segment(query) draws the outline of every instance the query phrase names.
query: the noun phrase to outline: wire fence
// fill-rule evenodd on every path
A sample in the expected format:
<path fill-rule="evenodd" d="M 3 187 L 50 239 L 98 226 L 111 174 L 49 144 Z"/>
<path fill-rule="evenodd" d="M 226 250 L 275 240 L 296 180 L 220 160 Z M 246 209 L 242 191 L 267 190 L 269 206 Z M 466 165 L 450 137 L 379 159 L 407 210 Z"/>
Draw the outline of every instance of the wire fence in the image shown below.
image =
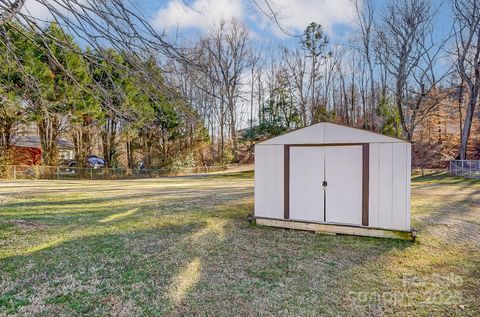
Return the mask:
<path fill-rule="evenodd" d="M 201 166 L 176 169 L 141 169 L 119 168 L 62 167 L 46 166 L 32 166 L 6 165 L 0 166 L 0 179 L 9 180 L 21 180 L 26 179 L 36 180 L 40 179 L 51 180 L 90 179 L 90 180 L 115 179 L 126 179 L 155 178 L 169 176 L 191 175 L 224 171 L 236 168 L 240 166 L 239 164 L 233 164 L 231 165 L 209 166 Z"/>
<path fill-rule="evenodd" d="M 480 178 L 480 160 L 453 160 L 455 161 L 450 161 L 449 166 L 449 171 L 451 175 L 459 176 L 472 179 L 475 178 Z"/>

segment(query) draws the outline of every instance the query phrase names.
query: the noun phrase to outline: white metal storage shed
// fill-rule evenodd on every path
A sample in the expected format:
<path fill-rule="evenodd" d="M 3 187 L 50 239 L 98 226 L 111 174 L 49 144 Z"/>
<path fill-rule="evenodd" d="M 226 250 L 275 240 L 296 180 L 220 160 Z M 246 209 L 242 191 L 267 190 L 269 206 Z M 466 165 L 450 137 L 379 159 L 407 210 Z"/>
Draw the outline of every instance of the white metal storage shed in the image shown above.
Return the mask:
<path fill-rule="evenodd" d="M 416 233 L 410 227 L 410 194 L 411 146 L 409 142 L 364 130 L 331 123 L 323 122 L 276 137 L 257 144 L 255 148 L 255 209 L 254 214 L 257 224 L 332 233 L 404 238 L 413 239 Z"/>

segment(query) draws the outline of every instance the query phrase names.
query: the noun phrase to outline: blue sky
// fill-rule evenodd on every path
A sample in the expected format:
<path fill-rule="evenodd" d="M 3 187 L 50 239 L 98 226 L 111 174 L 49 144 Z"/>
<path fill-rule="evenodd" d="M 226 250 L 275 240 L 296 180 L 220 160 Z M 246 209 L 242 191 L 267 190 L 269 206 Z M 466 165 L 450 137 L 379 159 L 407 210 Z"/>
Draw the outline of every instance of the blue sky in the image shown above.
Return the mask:
<path fill-rule="evenodd" d="M 227 19 L 233 17 L 243 21 L 249 28 L 253 36 L 258 39 L 289 46 L 297 43 L 298 39 L 290 37 L 283 33 L 276 24 L 262 13 L 260 9 L 266 9 L 255 6 L 252 0 L 164 0 L 158 1 L 138 0 L 138 6 L 151 21 L 155 28 L 160 31 L 164 31 L 170 35 L 179 33 L 185 40 L 193 40 L 200 35 L 206 33 L 223 18 Z M 307 24 L 313 21 L 318 22 L 323 26 L 332 42 L 340 44 L 348 42 L 356 32 L 356 26 L 354 22 L 354 8 L 351 0 L 268 0 L 279 15 L 281 26 L 293 34 L 300 34 Z M 451 17 L 448 1 L 434 0 L 432 2 L 434 7 L 441 7 L 435 21 L 434 36 L 437 41 L 449 33 L 451 25 Z M 380 15 L 385 4 L 385 0 L 375 0 L 376 14 Z M 256 2 L 260 4 L 265 3 L 261 0 Z"/>
<path fill-rule="evenodd" d="M 292 34 L 300 34 L 310 22 L 314 21 L 320 23 L 326 32 L 332 44 L 347 44 L 358 34 L 354 21 L 355 11 L 352 0 L 256 0 L 257 5 L 254 4 L 254 0 L 129 0 L 135 5 L 158 32 L 164 32 L 172 38 L 180 33 L 180 41 L 194 42 L 200 35 L 208 33 L 221 19 L 235 18 L 244 22 L 250 30 L 251 36 L 256 39 L 256 43 L 278 44 L 289 46 L 297 45 L 299 39 L 287 35 L 267 16 L 261 10 L 268 11 L 266 3 L 270 4 L 273 10 L 278 13 L 279 21 L 282 27 Z M 452 19 L 449 6 L 449 0 L 432 0 L 433 7 L 441 7 L 436 18 L 434 28 L 434 40 L 440 42 L 450 31 Z M 49 20 L 49 12 L 40 4 L 39 0 L 27 0 L 24 9 L 43 20 Z M 384 8 L 386 0 L 374 0 L 377 18 Z M 76 0 L 80 2 L 85 2 L 93 0 Z M 41 0 L 54 2 L 54 0 Z"/>
<path fill-rule="evenodd" d="M 253 36 L 259 39 L 281 43 L 292 41 L 296 43 L 299 39 L 293 39 L 281 31 L 277 25 L 264 14 L 260 10 L 268 11 L 266 7 L 259 8 L 250 0 L 171 0 L 153 1 L 141 0 L 138 5 L 143 9 L 146 15 L 152 18 L 152 24 L 159 30 L 164 30 L 168 33 L 180 32 L 184 38 L 191 38 L 207 32 L 223 18 L 236 18 L 244 22 L 249 28 Z M 332 39 L 345 36 L 354 26 L 352 20 L 354 12 L 351 0 L 299 0 L 295 1 L 285 0 L 276 0 L 270 2 L 280 17 L 281 26 L 293 34 L 300 34 L 307 24 L 313 21 L 320 22 Z M 266 3 L 260 0 L 259 4 Z"/>

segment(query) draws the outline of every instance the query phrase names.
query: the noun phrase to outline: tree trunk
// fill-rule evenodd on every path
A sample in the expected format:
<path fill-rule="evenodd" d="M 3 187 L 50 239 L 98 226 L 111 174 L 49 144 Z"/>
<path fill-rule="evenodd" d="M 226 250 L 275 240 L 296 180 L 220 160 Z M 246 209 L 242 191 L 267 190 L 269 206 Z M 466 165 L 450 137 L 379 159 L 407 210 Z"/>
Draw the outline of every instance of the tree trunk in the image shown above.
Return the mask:
<path fill-rule="evenodd" d="M 464 122 L 461 140 L 459 152 L 460 159 L 463 160 L 467 159 L 468 142 L 469 140 L 472 123 L 478 97 L 479 85 L 478 79 L 475 83 L 474 87 L 472 87 L 469 99 L 468 105 Z"/>
<path fill-rule="evenodd" d="M 116 129 L 117 123 L 114 118 L 109 117 L 106 120 L 102 134 L 102 143 L 104 159 L 105 163 L 105 167 L 115 167 L 117 163 L 116 142 Z"/>
<path fill-rule="evenodd" d="M 232 140 L 233 146 L 232 150 L 233 158 L 234 162 L 237 162 L 238 143 L 237 136 L 236 125 L 235 116 L 235 112 L 234 103 L 232 99 L 229 103 L 230 115 L 230 133 Z"/>
<path fill-rule="evenodd" d="M 50 166 L 56 166 L 58 163 L 58 156 L 57 139 L 59 135 L 60 131 L 60 124 L 59 119 L 57 114 L 51 114 L 47 112 L 44 112 L 43 117 L 37 123 L 40 140 L 42 148 L 42 152 L 43 164 Z"/>
<path fill-rule="evenodd" d="M 403 92 L 404 84 L 403 80 L 397 79 L 396 89 L 395 96 L 395 101 L 398 112 L 399 113 L 400 121 L 404 136 L 408 141 L 411 141 L 412 139 L 411 131 L 409 131 L 405 118 L 403 108 Z"/>
<path fill-rule="evenodd" d="M 462 138 L 463 130 L 463 120 L 462 115 L 463 101 L 464 85 L 464 81 L 462 77 L 461 82 L 459 89 L 458 107 L 459 115 L 459 129 L 460 139 Z"/>
<path fill-rule="evenodd" d="M 223 116 L 220 121 L 220 154 L 221 162 L 223 165 L 224 161 L 224 123 Z"/>
<path fill-rule="evenodd" d="M 91 129 L 92 119 L 84 114 L 81 125 L 77 125 L 74 129 L 73 136 L 73 141 L 75 149 L 75 157 L 78 167 L 86 167 L 86 159 L 89 154 L 91 154 L 92 146 L 92 134 Z"/>
<path fill-rule="evenodd" d="M 370 60 L 370 58 L 367 59 L 369 69 L 370 77 L 370 91 L 371 89 L 370 96 L 370 116 L 371 114 L 370 123 L 370 130 L 374 131 L 375 127 L 375 110 L 376 112 L 375 88 L 374 77 L 372 64 Z"/>
<path fill-rule="evenodd" d="M 13 126 L 13 121 L 5 114 L 1 114 L 6 116 L 0 119 L 0 147 L 1 151 L 0 156 L 0 163 L 10 163 L 10 151 L 11 147 Z"/>
<path fill-rule="evenodd" d="M 133 141 L 129 139 L 126 142 L 126 143 L 127 163 L 129 168 L 133 168 L 135 167 L 133 155 L 134 150 L 133 145 Z"/>

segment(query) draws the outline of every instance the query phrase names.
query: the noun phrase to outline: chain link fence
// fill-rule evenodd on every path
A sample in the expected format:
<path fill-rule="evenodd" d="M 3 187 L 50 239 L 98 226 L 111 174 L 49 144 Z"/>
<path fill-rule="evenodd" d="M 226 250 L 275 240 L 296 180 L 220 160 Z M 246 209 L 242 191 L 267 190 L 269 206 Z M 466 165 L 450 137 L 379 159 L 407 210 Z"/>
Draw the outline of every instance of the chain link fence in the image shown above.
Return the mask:
<path fill-rule="evenodd" d="M 87 179 L 93 180 L 112 179 L 126 179 L 155 178 L 169 176 L 191 175 L 224 171 L 240 167 L 239 163 L 233 165 L 211 166 L 203 166 L 175 169 L 141 169 L 119 168 L 95 168 L 39 166 L 30 166 L 8 165 L 0 166 L 0 179 L 11 180 L 15 180 L 30 179 L 35 180 L 39 179 L 54 180 Z"/>
<path fill-rule="evenodd" d="M 480 160 L 453 160 L 455 161 L 450 161 L 449 166 L 449 171 L 451 175 L 459 176 L 472 179 L 475 178 L 480 178 Z"/>

